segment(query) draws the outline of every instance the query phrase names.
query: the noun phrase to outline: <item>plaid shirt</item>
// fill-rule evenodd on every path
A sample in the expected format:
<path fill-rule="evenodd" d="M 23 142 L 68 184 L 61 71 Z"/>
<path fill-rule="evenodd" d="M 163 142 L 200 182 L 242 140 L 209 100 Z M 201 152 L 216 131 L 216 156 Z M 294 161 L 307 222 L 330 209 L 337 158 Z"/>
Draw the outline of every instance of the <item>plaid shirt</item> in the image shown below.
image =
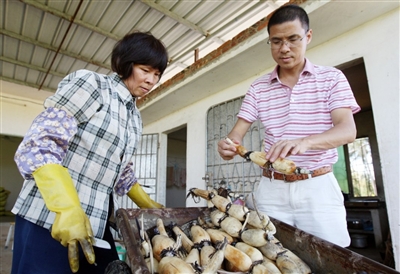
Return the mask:
<path fill-rule="evenodd" d="M 38 168 L 49 163 L 60 164 L 68 169 L 70 175 L 76 186 L 81 204 L 89 219 L 95 236 L 102 238 L 107 220 L 110 196 L 114 189 L 118 195 L 126 194 L 136 181 L 133 170 L 132 159 L 142 132 L 141 116 L 135 104 L 135 100 L 132 96 L 119 76 L 115 74 L 108 76 L 85 70 L 79 70 L 67 76 L 61 81 L 55 94 L 47 99 L 44 104 L 45 109 L 33 122 L 28 132 L 25 136 L 16 153 L 15 160 L 20 171 L 25 180 L 21 191 L 12 212 L 30 221 L 46 228 L 50 228 L 55 218 L 55 213 L 49 211 L 46 206 L 32 176 L 33 172 Z"/>

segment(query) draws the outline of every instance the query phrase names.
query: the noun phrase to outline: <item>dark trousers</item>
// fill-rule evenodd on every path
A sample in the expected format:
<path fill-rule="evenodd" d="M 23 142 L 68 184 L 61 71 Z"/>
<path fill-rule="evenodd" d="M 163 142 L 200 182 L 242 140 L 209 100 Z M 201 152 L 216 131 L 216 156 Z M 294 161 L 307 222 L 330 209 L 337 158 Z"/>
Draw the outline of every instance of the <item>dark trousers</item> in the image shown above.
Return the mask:
<path fill-rule="evenodd" d="M 68 274 L 72 273 L 70 269 L 68 258 L 68 249 L 52 238 L 49 230 L 32 223 L 16 215 L 14 238 L 14 243 L 12 269 L 11 274 Z M 93 273 L 104 274 L 105 269 L 110 262 L 118 259 L 118 256 L 113 238 L 109 226 L 107 225 L 103 239 L 110 243 L 112 249 L 104 249 L 93 247 L 95 253 L 97 266 L 88 263 L 83 253 L 80 248 L 80 256 L 79 269 L 78 273 L 84 273 L 91 274 Z"/>

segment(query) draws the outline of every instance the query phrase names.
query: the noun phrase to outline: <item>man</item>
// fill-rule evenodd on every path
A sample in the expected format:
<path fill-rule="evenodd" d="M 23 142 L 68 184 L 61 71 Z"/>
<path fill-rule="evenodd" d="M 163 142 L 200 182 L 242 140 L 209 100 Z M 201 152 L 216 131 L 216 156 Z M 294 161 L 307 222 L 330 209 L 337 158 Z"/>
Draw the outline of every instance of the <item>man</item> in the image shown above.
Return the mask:
<path fill-rule="evenodd" d="M 338 159 L 336 147 L 352 142 L 357 137 L 353 114 L 361 110 L 355 100 L 350 87 L 343 73 L 335 68 L 313 65 L 305 56 L 306 49 L 312 38 L 312 31 L 309 27 L 308 15 L 301 7 L 294 5 L 285 5 L 275 11 L 268 22 L 269 42 L 272 56 L 277 64 L 275 70 L 254 81 L 245 96 L 236 124 L 227 136 L 239 145 L 253 122 L 259 119 L 265 127 L 265 143 L 266 159 L 272 162 L 279 158 L 287 158 L 294 161 L 297 166 L 312 171 L 311 175 L 305 174 L 286 176 L 273 170 L 264 170 L 259 186 L 255 194 L 257 208 L 266 214 L 340 246 L 345 247 L 349 245 L 350 239 L 347 229 L 346 216 L 341 190 L 332 172 L 332 166 Z M 226 160 L 232 159 L 237 153 L 234 145 L 228 144 L 224 139 L 218 142 L 218 150 L 221 157 Z"/>

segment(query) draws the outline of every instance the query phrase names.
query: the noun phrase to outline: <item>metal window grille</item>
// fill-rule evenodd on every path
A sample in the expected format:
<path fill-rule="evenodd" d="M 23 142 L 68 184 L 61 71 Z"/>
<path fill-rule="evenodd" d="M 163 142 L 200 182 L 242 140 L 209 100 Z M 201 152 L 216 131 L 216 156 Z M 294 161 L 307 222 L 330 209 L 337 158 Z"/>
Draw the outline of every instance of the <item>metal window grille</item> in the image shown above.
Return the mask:
<path fill-rule="evenodd" d="M 156 200 L 157 194 L 157 187 L 158 153 L 158 134 L 146 134 L 141 136 L 141 140 L 138 145 L 133 161 L 134 161 L 134 168 L 136 177 L 143 188 L 149 195 L 153 200 Z M 137 208 L 137 206 L 127 195 L 121 196 L 115 195 L 114 200 L 115 198 L 120 208 Z M 113 235 L 115 240 L 120 240 L 120 236 L 117 231 L 112 230 Z"/>
<path fill-rule="evenodd" d="M 217 149 L 218 141 L 227 136 L 233 127 L 237 119 L 237 115 L 239 111 L 244 97 L 239 97 L 212 107 L 208 110 L 207 117 L 207 161 L 206 165 L 207 175 L 210 178 L 208 186 L 214 188 L 225 187 L 230 190 L 239 194 L 247 195 L 252 192 L 257 188 L 262 172 L 261 168 L 253 163 L 247 162 L 239 156 L 235 156 L 232 160 L 226 161 L 219 156 Z M 245 136 L 242 144 L 248 150 L 259 151 L 263 151 L 263 144 L 264 130 L 260 122 L 254 122 Z"/>

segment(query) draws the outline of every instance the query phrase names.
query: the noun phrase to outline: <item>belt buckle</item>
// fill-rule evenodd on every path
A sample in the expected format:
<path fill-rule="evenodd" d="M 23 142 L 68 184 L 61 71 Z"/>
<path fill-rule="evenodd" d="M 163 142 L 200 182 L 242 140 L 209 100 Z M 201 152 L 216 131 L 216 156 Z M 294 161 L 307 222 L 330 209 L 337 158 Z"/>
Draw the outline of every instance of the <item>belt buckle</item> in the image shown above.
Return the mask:
<path fill-rule="evenodd" d="M 313 173 L 315 172 L 304 168 L 297 167 L 294 174 L 297 175 L 307 175 L 308 178 L 303 178 L 303 180 L 308 179 L 314 178 L 313 177 Z M 297 179 L 296 181 L 298 181 Z"/>

